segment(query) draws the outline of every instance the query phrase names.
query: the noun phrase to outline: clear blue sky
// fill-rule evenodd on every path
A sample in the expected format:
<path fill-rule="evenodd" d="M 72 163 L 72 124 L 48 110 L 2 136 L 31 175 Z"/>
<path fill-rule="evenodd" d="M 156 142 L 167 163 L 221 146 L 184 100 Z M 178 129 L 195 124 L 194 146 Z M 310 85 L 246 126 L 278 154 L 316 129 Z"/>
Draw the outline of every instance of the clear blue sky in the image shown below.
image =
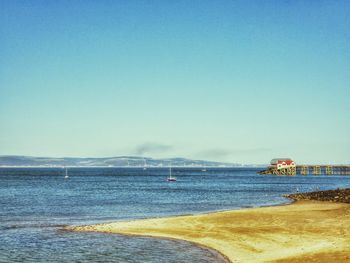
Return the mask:
<path fill-rule="evenodd" d="M 0 0 L 0 155 L 69 156 L 103 156 L 136 155 L 159 157 L 178 156 L 223 161 L 253 163 L 265 163 L 274 157 L 292 157 L 299 163 L 350 163 L 350 1 L 176 1 L 28 1 Z"/>

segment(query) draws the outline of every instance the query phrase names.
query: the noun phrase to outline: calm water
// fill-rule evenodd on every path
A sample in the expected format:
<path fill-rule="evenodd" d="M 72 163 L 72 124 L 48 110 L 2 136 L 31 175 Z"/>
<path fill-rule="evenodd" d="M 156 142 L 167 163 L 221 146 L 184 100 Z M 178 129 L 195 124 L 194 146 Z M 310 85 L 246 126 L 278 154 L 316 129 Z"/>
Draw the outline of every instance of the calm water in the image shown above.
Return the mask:
<path fill-rule="evenodd" d="M 97 168 L 75 168 L 69 170 L 70 179 L 64 179 L 64 171 L 60 169 L 4 169 L 0 170 L 0 262 L 158 262 L 222 262 L 217 256 L 208 250 L 202 249 L 185 242 L 92 233 L 72 233 L 59 230 L 63 226 L 132 219 L 207 212 L 211 211 L 285 203 L 290 202 L 280 195 L 293 192 L 333 189 L 339 187 L 350 187 L 350 176 L 310 176 L 282 177 L 257 175 L 255 169 L 207 169 L 206 173 L 198 169 L 173 169 L 173 173 L 179 180 L 175 183 L 169 183 L 165 180 L 168 174 L 167 169 Z"/>

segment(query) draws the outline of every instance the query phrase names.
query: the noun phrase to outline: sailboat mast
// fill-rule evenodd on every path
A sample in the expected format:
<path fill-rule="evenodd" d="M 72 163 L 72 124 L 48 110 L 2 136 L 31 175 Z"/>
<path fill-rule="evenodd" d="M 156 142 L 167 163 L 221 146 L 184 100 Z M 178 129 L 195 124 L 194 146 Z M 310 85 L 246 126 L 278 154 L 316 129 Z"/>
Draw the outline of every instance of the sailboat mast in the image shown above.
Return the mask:
<path fill-rule="evenodd" d="M 169 176 L 167 180 L 168 182 L 172 182 L 176 181 L 176 177 L 172 177 L 172 167 L 170 163 L 169 165 Z"/>

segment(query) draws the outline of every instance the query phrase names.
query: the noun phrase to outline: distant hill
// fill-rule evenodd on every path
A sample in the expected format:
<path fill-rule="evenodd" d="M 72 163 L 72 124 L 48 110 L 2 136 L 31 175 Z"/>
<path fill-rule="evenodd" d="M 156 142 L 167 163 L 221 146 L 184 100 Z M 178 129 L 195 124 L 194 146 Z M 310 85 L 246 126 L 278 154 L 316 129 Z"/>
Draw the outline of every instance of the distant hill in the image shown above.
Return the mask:
<path fill-rule="evenodd" d="M 234 163 L 227 163 L 199 160 L 194 160 L 183 158 L 156 159 L 131 156 L 110 157 L 104 158 L 82 158 L 64 157 L 60 158 L 42 157 L 20 156 L 0 156 L 0 167 L 60 167 L 64 166 L 79 167 L 141 167 L 145 166 L 154 167 L 165 167 L 169 166 L 188 167 L 240 167 L 244 165 Z"/>

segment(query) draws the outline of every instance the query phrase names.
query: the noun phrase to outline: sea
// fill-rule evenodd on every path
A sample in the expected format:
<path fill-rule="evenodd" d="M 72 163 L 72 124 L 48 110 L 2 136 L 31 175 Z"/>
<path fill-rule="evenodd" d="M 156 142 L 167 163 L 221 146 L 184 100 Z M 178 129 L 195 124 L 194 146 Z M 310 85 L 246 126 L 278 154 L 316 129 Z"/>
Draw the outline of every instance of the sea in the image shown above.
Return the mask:
<path fill-rule="evenodd" d="M 141 262 L 158 263 L 205 262 L 225 262 L 215 252 L 188 242 L 144 237 L 134 237 L 110 234 L 71 232 L 62 230 L 64 226 L 79 225 L 107 222 L 203 213 L 244 208 L 266 206 L 290 203 L 289 199 L 282 197 L 283 194 L 350 187 L 350 176 L 333 175 L 329 176 L 285 176 L 257 175 L 258 168 L 172 168 L 172 174 L 177 177 L 177 182 L 167 182 L 168 168 L 68 168 L 69 178 L 65 179 L 65 171 L 60 168 L 0 168 L 0 262 L 124 262 L 132 263 Z"/>

